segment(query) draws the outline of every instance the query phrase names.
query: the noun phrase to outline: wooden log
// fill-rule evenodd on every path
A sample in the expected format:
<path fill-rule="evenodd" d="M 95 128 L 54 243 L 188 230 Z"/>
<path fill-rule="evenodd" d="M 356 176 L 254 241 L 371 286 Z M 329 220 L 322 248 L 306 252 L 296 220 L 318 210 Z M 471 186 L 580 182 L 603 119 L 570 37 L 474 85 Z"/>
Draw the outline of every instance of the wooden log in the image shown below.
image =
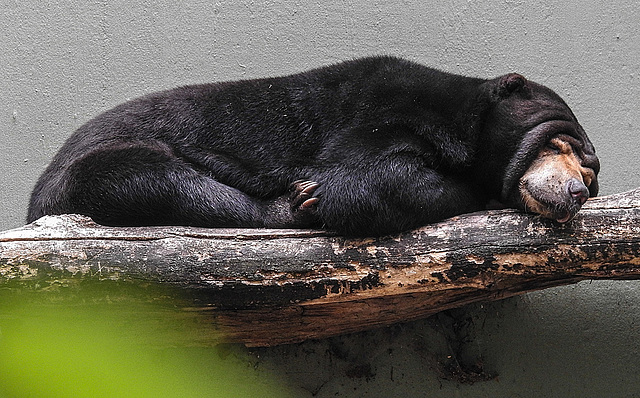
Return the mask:
<path fill-rule="evenodd" d="M 562 224 L 512 210 L 487 211 L 464 215 L 398 235 L 378 238 L 351 239 L 316 230 L 235 229 L 210 229 L 181 227 L 113 228 L 96 225 L 88 218 L 76 215 L 48 216 L 24 227 L 0 233 L 0 285 L 9 288 L 44 288 L 53 285 L 77 286 L 79 281 L 132 281 L 173 286 L 189 300 L 182 310 L 214 321 L 217 329 L 225 330 L 225 339 L 253 346 L 267 346 L 332 336 L 425 317 L 444 310 L 483 300 L 495 300 L 530 291 L 574 283 L 586 279 L 640 279 L 640 192 L 639 188 L 629 192 L 589 200 L 573 221 Z"/>

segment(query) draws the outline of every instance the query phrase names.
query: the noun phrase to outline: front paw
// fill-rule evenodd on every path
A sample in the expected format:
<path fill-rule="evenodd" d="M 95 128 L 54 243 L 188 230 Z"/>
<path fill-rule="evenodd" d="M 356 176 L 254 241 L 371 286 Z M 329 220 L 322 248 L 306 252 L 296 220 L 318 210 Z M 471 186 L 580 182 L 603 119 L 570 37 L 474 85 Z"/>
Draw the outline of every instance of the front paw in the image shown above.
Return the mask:
<path fill-rule="evenodd" d="M 290 201 L 291 209 L 294 214 L 307 215 L 314 215 L 319 201 L 318 197 L 314 195 L 317 189 L 320 185 L 318 182 L 303 180 L 298 180 L 291 184 L 291 192 Z"/>

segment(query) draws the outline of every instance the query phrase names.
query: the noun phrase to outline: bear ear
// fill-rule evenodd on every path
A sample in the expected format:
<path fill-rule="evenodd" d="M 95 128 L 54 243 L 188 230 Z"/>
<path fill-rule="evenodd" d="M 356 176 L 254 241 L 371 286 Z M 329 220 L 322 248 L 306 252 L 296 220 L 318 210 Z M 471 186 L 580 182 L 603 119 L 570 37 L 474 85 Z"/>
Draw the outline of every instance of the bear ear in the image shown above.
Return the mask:
<path fill-rule="evenodd" d="M 523 76 L 519 74 L 515 73 L 510 73 L 499 78 L 498 87 L 497 85 L 496 92 L 499 98 L 505 98 L 516 92 L 522 91 L 526 88 L 527 84 L 527 79 Z"/>

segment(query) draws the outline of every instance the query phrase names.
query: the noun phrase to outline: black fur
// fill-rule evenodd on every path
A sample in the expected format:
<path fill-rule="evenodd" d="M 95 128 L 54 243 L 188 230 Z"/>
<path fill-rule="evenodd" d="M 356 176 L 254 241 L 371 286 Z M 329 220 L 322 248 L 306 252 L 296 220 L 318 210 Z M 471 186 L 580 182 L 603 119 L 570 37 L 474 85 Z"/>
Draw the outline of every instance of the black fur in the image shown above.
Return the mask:
<path fill-rule="evenodd" d="M 96 222 L 108 225 L 185 225 L 211 227 L 321 227 L 352 235 L 377 235 L 409 229 L 455 215 L 482 209 L 492 198 L 510 206 L 522 208 L 517 192 L 517 181 L 549 137 L 562 132 L 578 138 L 585 162 L 597 163 L 591 143 L 565 103 L 552 91 L 512 73 L 489 81 L 445 73 L 415 63 L 391 57 L 369 57 L 283 77 L 189 86 L 144 96 L 107 111 L 79 128 L 67 141 L 37 183 L 29 207 L 28 222 L 47 214 L 77 213 L 91 216 Z"/>

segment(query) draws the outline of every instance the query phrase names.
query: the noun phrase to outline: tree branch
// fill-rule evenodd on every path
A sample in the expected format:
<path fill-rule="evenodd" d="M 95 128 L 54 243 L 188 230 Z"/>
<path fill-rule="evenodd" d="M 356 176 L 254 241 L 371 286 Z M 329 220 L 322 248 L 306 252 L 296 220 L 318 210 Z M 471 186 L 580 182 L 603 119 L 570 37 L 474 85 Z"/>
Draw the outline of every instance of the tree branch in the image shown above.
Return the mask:
<path fill-rule="evenodd" d="M 63 281 L 108 280 L 154 282 L 179 288 L 191 301 L 191 310 L 215 319 L 217 327 L 224 329 L 227 339 L 251 345 L 272 345 L 332 336 L 429 316 L 440 311 L 478 301 L 495 300 L 535 290 L 574 283 L 586 279 L 640 279 L 640 188 L 629 192 L 589 200 L 573 221 L 560 225 L 552 221 L 510 210 L 480 212 L 461 216 L 398 235 L 380 238 L 350 239 L 315 230 L 215 229 L 177 227 L 113 228 L 96 225 L 85 217 L 70 215 L 43 218 L 24 227 L 0 233 L 0 284 L 7 287 L 46 286 Z"/>

